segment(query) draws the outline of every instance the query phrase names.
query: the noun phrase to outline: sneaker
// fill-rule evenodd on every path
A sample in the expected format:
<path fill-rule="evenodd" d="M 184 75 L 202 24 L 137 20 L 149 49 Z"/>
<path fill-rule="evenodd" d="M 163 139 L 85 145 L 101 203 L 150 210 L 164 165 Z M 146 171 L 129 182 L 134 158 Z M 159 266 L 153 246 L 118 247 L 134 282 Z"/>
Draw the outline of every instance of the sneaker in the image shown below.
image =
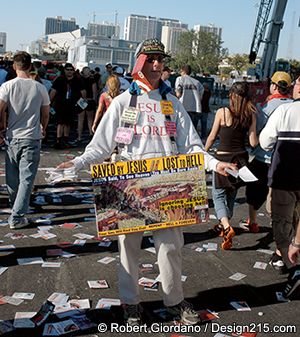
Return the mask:
<path fill-rule="evenodd" d="M 242 219 L 239 223 L 239 227 L 244 230 L 244 231 L 249 232 L 249 218 L 247 219 Z"/>
<path fill-rule="evenodd" d="M 280 274 L 286 274 L 288 271 L 286 266 L 284 262 L 283 261 L 282 257 L 275 252 L 274 252 L 272 256 L 270 262 L 269 260 L 269 265 L 271 265 L 275 270 L 279 271 Z"/>
<path fill-rule="evenodd" d="M 25 227 L 29 225 L 29 222 L 27 218 L 22 218 L 20 222 L 16 223 L 12 223 L 8 226 L 10 226 L 10 229 L 20 229 Z"/>
<path fill-rule="evenodd" d="M 166 308 L 167 313 L 171 315 L 175 318 L 175 317 L 180 318 L 182 323 L 190 325 L 194 325 L 198 323 L 200 320 L 198 313 L 194 310 L 192 304 L 184 300 L 183 301 L 176 305 L 175 306 L 167 307 Z"/>
<path fill-rule="evenodd" d="M 239 223 L 239 227 L 243 229 L 244 231 L 254 233 L 258 233 L 259 231 L 259 225 L 256 223 L 251 223 L 250 225 L 250 220 L 249 218 L 245 220 L 241 220 Z"/>
<path fill-rule="evenodd" d="M 232 239 L 235 235 L 235 232 L 231 226 L 230 226 L 224 230 L 223 241 L 222 245 L 221 243 L 221 248 L 224 250 L 228 250 L 232 248 Z"/>
<path fill-rule="evenodd" d="M 125 304 L 123 307 L 124 313 L 124 317 L 125 323 L 126 323 L 131 326 L 137 326 L 141 324 L 141 313 L 142 311 L 140 305 L 129 305 Z"/>
<path fill-rule="evenodd" d="M 283 292 L 284 297 L 285 297 L 291 300 L 294 299 L 299 299 L 300 297 L 300 270 L 298 269 L 299 270 L 295 270 L 289 275 L 289 279 Z"/>

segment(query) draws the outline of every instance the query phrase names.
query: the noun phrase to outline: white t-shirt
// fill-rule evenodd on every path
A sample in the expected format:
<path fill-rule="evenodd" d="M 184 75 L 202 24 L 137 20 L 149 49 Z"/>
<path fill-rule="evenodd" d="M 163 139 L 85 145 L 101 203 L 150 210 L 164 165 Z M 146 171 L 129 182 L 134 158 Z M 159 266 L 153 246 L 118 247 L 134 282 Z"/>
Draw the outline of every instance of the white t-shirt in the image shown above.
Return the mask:
<path fill-rule="evenodd" d="M 197 80 L 193 78 L 188 75 L 184 75 L 176 78 L 175 87 L 175 91 L 181 93 L 180 101 L 188 112 L 196 112 L 200 113 L 202 111 L 201 106 L 201 100 L 203 95 L 204 89 L 201 83 Z"/>
<path fill-rule="evenodd" d="M 120 154 L 123 160 L 132 160 L 157 157 L 175 155 L 170 137 L 167 132 L 165 124 L 166 118 L 162 113 L 160 103 L 162 99 L 158 89 L 137 96 L 137 107 L 139 111 L 139 116 L 136 124 L 133 129 L 134 133 L 132 143 L 123 147 Z M 76 170 L 83 168 L 85 165 L 101 163 L 106 158 L 110 156 L 117 144 L 114 140 L 117 132 L 117 128 L 121 125 L 121 116 L 124 109 L 128 108 L 131 99 L 131 95 L 128 90 L 115 98 L 104 115 L 91 142 L 87 146 L 83 155 L 77 157 L 73 160 Z M 187 113 L 182 105 L 177 98 L 170 94 L 167 94 L 167 100 L 172 102 L 174 113 L 171 117 L 172 121 L 176 123 L 176 141 L 178 152 L 183 154 L 197 152 L 203 152 L 205 155 L 205 166 L 209 169 L 214 170 L 218 161 L 204 151 L 202 143 Z"/>
<path fill-rule="evenodd" d="M 50 104 L 49 96 L 45 87 L 41 83 L 29 78 L 20 78 L 18 77 L 14 79 L 6 82 L 0 87 L 0 99 L 7 103 L 8 109 L 8 125 L 6 135 L 8 139 L 14 138 L 27 139 L 40 139 L 42 138 L 40 122 L 41 107 L 46 106 Z"/>

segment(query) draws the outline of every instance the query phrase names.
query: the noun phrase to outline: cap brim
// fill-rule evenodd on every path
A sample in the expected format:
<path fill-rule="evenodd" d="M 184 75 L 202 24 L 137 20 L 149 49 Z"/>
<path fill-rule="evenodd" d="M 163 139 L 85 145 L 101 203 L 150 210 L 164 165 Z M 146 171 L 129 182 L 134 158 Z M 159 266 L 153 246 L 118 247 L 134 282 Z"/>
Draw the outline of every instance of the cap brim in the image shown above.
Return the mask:
<path fill-rule="evenodd" d="M 142 52 L 137 55 L 137 57 L 142 54 L 149 55 L 153 54 L 157 54 L 162 55 L 167 58 L 168 57 L 170 58 L 171 56 L 165 53 L 158 51 L 148 51 L 146 52 Z"/>

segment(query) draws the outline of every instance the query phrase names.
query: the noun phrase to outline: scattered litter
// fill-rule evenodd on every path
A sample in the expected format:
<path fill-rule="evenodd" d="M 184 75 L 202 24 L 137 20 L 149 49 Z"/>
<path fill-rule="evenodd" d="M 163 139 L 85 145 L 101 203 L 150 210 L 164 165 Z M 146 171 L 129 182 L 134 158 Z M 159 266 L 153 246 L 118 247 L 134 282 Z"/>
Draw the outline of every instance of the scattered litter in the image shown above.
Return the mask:
<path fill-rule="evenodd" d="M 241 280 L 247 276 L 247 275 L 238 272 L 234 274 L 229 277 L 229 279 L 231 279 L 237 281 Z"/>
<path fill-rule="evenodd" d="M 156 279 L 152 279 L 144 277 L 143 277 L 139 279 L 138 282 L 139 285 L 142 286 L 151 288 L 154 284 L 158 283 L 158 280 Z"/>
<path fill-rule="evenodd" d="M 217 319 L 219 319 L 219 317 L 217 313 L 213 312 L 208 309 L 204 310 L 197 311 L 198 315 L 202 322 L 207 322 Z"/>
<path fill-rule="evenodd" d="M 203 248 L 207 251 L 217 251 L 218 249 L 218 244 L 216 243 L 210 243 L 210 242 L 206 244 L 203 244 Z"/>
<path fill-rule="evenodd" d="M 121 304 L 121 303 L 120 299 L 102 298 L 101 298 L 96 305 L 96 309 L 110 309 L 112 305 L 113 306 L 120 306 Z"/>
<path fill-rule="evenodd" d="M 105 257 L 97 261 L 98 262 L 102 263 L 103 264 L 107 264 L 111 263 L 111 262 L 116 260 L 116 258 L 107 256 L 108 257 Z"/>
<path fill-rule="evenodd" d="M 109 288 L 108 284 L 106 280 L 98 280 L 94 281 L 87 281 L 90 288 L 93 289 L 102 289 Z"/>
<path fill-rule="evenodd" d="M 67 320 L 55 323 L 51 323 L 45 324 L 43 332 L 43 336 L 57 336 L 61 335 L 80 330 L 79 328 L 72 319 L 69 319 Z"/>
<path fill-rule="evenodd" d="M 60 228 L 71 229 L 76 229 L 82 227 L 79 223 L 65 223 L 58 226 L 62 227 Z"/>
<path fill-rule="evenodd" d="M 6 303 L 17 306 L 21 304 L 21 302 L 22 304 L 24 300 L 11 297 L 12 296 L 3 296 L 2 298 L 1 296 L 1 301 L 5 301 L 3 302 Z"/>
<path fill-rule="evenodd" d="M 39 326 L 43 324 L 47 319 L 53 311 L 55 306 L 54 305 L 54 304 L 47 300 L 41 307 L 37 314 L 31 318 L 32 322 L 37 326 Z"/>
<path fill-rule="evenodd" d="M 142 263 L 141 265 L 140 263 L 139 270 L 139 271 L 144 273 L 153 271 L 153 264 L 147 263 Z"/>
<path fill-rule="evenodd" d="M 264 262 L 260 262 L 258 261 L 254 264 L 253 268 L 265 270 L 268 264 Z"/>
<path fill-rule="evenodd" d="M 238 311 L 251 311 L 251 309 L 245 301 L 236 301 L 238 302 L 233 301 L 229 303 L 231 304 L 230 305 Z"/>
<path fill-rule="evenodd" d="M 44 262 L 42 258 L 40 257 L 32 257 L 30 258 L 21 258 L 17 259 L 18 264 L 21 265 L 26 265 L 39 264 L 43 264 Z"/>
<path fill-rule="evenodd" d="M 71 168 L 59 169 L 48 169 L 50 170 L 46 171 L 46 175 L 49 175 L 45 179 L 48 183 L 53 184 L 61 182 L 71 182 L 77 179 L 78 176 L 77 175 L 75 172 L 75 168 L 73 167 L 69 167 Z"/>
<path fill-rule="evenodd" d="M 61 262 L 44 262 L 41 266 L 41 267 L 48 268 L 60 268 L 61 266 Z"/>
<path fill-rule="evenodd" d="M 95 237 L 92 235 L 87 234 L 83 233 L 76 233 L 78 234 L 74 234 L 73 236 L 78 238 L 79 239 L 91 239 Z"/>
<path fill-rule="evenodd" d="M 69 296 L 65 293 L 60 293 L 54 292 L 48 299 L 48 301 L 53 303 L 54 305 L 67 303 L 69 298 Z"/>
<path fill-rule="evenodd" d="M 2 245 L 4 246 L 0 246 L 0 251 L 12 250 L 16 248 L 14 245 Z"/>
<path fill-rule="evenodd" d="M 61 255 L 61 257 L 67 258 L 71 258 L 76 256 L 76 254 L 71 253 L 64 251 L 63 251 Z"/>
<path fill-rule="evenodd" d="M 82 240 L 78 239 L 74 241 L 73 245 L 83 246 L 86 242 L 86 240 Z"/>
<path fill-rule="evenodd" d="M 15 328 L 34 328 L 35 326 L 35 324 L 31 321 L 32 317 L 36 315 L 36 312 L 16 312 L 14 320 L 13 325 Z"/>
<path fill-rule="evenodd" d="M 0 275 L 2 275 L 8 268 L 9 267 L 4 267 L 0 266 Z"/>
<path fill-rule="evenodd" d="M 18 292 L 15 292 L 12 296 L 13 298 L 17 298 L 25 300 L 32 300 L 34 298 L 35 294 L 35 293 Z"/>

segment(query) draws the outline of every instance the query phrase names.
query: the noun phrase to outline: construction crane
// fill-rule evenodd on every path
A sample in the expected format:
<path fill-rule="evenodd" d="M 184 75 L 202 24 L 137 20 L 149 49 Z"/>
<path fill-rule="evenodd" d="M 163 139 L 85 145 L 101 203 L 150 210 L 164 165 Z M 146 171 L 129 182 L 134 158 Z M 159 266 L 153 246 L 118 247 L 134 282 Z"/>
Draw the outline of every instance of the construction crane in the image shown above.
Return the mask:
<path fill-rule="evenodd" d="M 261 60 L 260 66 L 258 70 L 258 75 L 260 79 L 269 78 L 273 73 L 275 68 L 275 64 L 278 48 L 278 43 L 280 32 L 283 26 L 283 18 L 287 3 L 287 0 L 275 0 L 272 16 L 270 21 L 268 21 L 269 16 L 274 0 L 261 0 L 254 34 L 251 46 L 249 57 L 249 62 L 254 63 L 258 53 L 261 42 L 265 43 L 265 45 Z M 266 35 L 266 29 L 268 26 L 268 31 Z"/>

